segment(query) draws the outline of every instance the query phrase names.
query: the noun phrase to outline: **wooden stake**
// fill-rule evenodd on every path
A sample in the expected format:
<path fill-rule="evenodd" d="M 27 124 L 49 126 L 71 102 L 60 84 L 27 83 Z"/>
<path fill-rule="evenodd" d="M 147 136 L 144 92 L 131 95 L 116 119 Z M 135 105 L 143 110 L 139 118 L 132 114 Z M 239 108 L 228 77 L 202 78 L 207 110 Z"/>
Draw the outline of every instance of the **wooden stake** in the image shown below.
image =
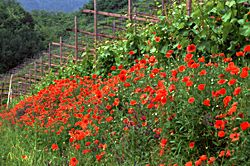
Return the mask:
<path fill-rule="evenodd" d="M 60 37 L 60 64 L 62 67 L 62 37 Z"/>
<path fill-rule="evenodd" d="M 77 22 L 77 18 L 75 15 L 75 21 L 74 19 L 75 26 L 75 30 L 74 28 L 75 32 L 75 58 L 77 62 L 78 56 L 78 27 Z"/>
<path fill-rule="evenodd" d="M 97 32 L 98 34 L 97 29 L 97 7 L 96 0 L 94 0 L 94 26 L 95 40 L 95 45 L 97 42 Z"/>
<path fill-rule="evenodd" d="M 34 64 L 34 71 L 35 79 L 35 83 L 37 80 L 37 66 L 35 61 Z"/>
<path fill-rule="evenodd" d="M 129 20 L 132 20 L 132 0 L 128 0 L 128 16 Z"/>
<path fill-rule="evenodd" d="M 186 1 L 187 15 L 190 16 L 191 15 L 192 9 L 192 0 L 188 0 Z"/>
<path fill-rule="evenodd" d="M 95 42 L 94 40 L 95 44 L 95 49 L 96 51 L 97 43 L 97 32 L 98 34 L 97 25 L 97 7 L 96 0 L 94 0 L 94 34 L 95 34 L 94 38 Z M 96 64 L 97 56 L 96 58 L 96 53 L 95 51 L 94 58 L 94 64 Z"/>
<path fill-rule="evenodd" d="M 7 103 L 7 108 L 8 110 L 9 106 L 12 96 L 12 84 L 13 74 L 11 74 L 9 86 L 8 98 Z"/>
<path fill-rule="evenodd" d="M 51 68 L 51 43 L 49 43 L 49 48 L 48 52 L 49 60 L 48 58 L 49 63 L 48 61 L 49 65 L 49 71 Z"/>
<path fill-rule="evenodd" d="M 4 87 L 4 82 L 2 82 L 2 86 L 0 98 L 0 105 L 1 105 L 3 101 L 3 97 Z"/>

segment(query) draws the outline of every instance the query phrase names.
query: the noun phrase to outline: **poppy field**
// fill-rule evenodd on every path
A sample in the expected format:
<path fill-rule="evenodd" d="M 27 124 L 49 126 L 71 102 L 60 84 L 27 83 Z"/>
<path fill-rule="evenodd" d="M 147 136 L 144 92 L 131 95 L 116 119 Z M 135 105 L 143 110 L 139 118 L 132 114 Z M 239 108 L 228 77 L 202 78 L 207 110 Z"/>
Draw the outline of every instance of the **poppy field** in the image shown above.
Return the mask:
<path fill-rule="evenodd" d="M 56 165 L 142 165 L 183 165 L 187 166 L 196 165 L 238 165 L 249 160 L 249 69 L 244 63 L 237 65 L 229 58 L 222 53 L 214 55 L 213 61 L 206 62 L 206 58 L 196 54 L 196 47 L 193 43 L 184 48 L 180 45 L 175 49 L 167 51 L 165 58 L 171 65 L 167 66 L 160 63 L 154 55 L 146 54 L 141 58 L 135 60 L 135 64 L 131 67 L 126 69 L 121 66 L 112 66 L 112 71 L 106 79 L 95 74 L 83 77 L 77 76 L 54 81 L 55 83 L 40 91 L 35 95 L 25 98 L 9 111 L 0 113 L 0 117 L 8 121 L 22 131 L 20 136 L 22 144 L 27 140 L 36 138 L 35 148 L 39 149 L 42 153 L 49 154 L 48 158 L 42 156 L 42 161 Z M 25 149 L 20 156 L 16 156 L 21 163 L 35 163 L 31 157 L 31 149 Z M 241 52 L 237 52 L 237 57 L 244 62 L 244 58 L 250 54 L 250 45 L 247 45 Z M 133 51 L 127 56 L 133 56 Z"/>
<path fill-rule="evenodd" d="M 126 40 L 104 42 L 97 49 L 98 58 L 96 66 L 88 61 L 84 61 L 80 64 L 69 64 L 67 68 L 60 71 L 58 76 L 50 75 L 38 85 L 34 87 L 34 91 L 31 95 L 18 99 L 11 108 L 0 111 L 0 165 L 18 165 L 31 166 L 35 165 L 58 166 L 117 166 L 209 166 L 245 166 L 250 165 L 250 100 L 250 79 L 249 75 L 250 67 L 250 30 L 250 8 L 242 5 L 243 1 L 233 1 L 216 0 L 207 2 L 200 6 L 193 4 L 193 12 L 191 16 L 182 15 L 186 10 L 185 4 L 180 5 L 168 10 L 167 17 L 159 16 L 161 21 L 157 24 L 139 25 L 128 22 L 127 29 L 123 34 Z"/>

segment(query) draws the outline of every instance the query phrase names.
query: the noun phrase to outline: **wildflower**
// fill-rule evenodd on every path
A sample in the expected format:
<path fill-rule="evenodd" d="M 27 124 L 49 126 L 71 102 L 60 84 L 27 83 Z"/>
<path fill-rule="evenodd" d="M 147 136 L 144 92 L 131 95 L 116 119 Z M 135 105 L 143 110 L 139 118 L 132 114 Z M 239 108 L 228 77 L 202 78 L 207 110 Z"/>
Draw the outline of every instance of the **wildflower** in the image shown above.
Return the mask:
<path fill-rule="evenodd" d="M 210 157 L 208 161 L 208 164 L 213 164 L 216 159 L 215 157 Z"/>
<path fill-rule="evenodd" d="M 194 97 L 190 97 L 188 100 L 188 103 L 192 104 L 195 100 L 195 98 Z"/>
<path fill-rule="evenodd" d="M 223 131 L 219 131 L 218 133 L 218 137 L 222 138 L 223 137 L 225 136 L 225 132 Z"/>
<path fill-rule="evenodd" d="M 133 51 L 129 51 L 129 55 L 134 55 L 136 53 Z"/>
<path fill-rule="evenodd" d="M 242 71 L 240 75 L 241 78 L 247 78 L 248 76 L 248 67 L 244 67 L 243 69 L 242 67 Z"/>
<path fill-rule="evenodd" d="M 187 52 L 189 53 L 197 51 L 196 50 L 196 46 L 193 44 L 187 46 Z"/>
<path fill-rule="evenodd" d="M 202 63 L 206 62 L 205 61 L 205 57 L 203 56 L 199 58 L 198 57 L 198 61 Z"/>
<path fill-rule="evenodd" d="M 182 65 L 178 67 L 179 72 L 184 72 L 186 68 L 186 66 Z"/>
<path fill-rule="evenodd" d="M 205 89 L 205 85 L 207 84 L 199 84 L 198 86 L 198 90 L 202 91 L 203 90 Z"/>
<path fill-rule="evenodd" d="M 194 143 L 193 141 L 189 143 L 189 147 L 192 149 L 193 149 L 195 145 L 195 141 Z"/>
<path fill-rule="evenodd" d="M 160 42 L 161 38 L 156 36 L 155 39 L 156 42 Z"/>
<path fill-rule="evenodd" d="M 199 73 L 200 76 L 206 75 L 207 71 L 206 73 L 206 70 L 201 70 Z"/>
<path fill-rule="evenodd" d="M 224 150 L 220 151 L 219 156 L 219 157 L 223 157 L 225 155 L 225 151 Z"/>
<path fill-rule="evenodd" d="M 162 156 L 164 153 L 164 149 L 160 149 L 159 156 Z"/>
<path fill-rule="evenodd" d="M 210 101 L 209 99 L 205 99 L 203 102 L 203 105 L 207 106 L 211 106 Z"/>
<path fill-rule="evenodd" d="M 236 52 L 236 55 L 237 57 L 244 56 L 244 52 L 240 51 L 241 52 Z"/>
<path fill-rule="evenodd" d="M 70 159 L 70 161 L 69 165 L 72 166 L 76 166 L 78 164 L 78 160 L 74 157 Z"/>
<path fill-rule="evenodd" d="M 230 86 L 234 85 L 237 81 L 236 79 L 231 79 L 230 81 L 229 79 L 228 85 Z"/>
<path fill-rule="evenodd" d="M 230 150 L 227 150 L 226 153 L 226 157 L 230 157 L 231 155 Z"/>
<path fill-rule="evenodd" d="M 200 155 L 200 160 L 204 161 L 207 160 L 207 156 L 206 155 L 202 155 L 201 157 Z"/>
<path fill-rule="evenodd" d="M 250 52 L 250 45 L 246 45 L 244 48 L 244 52 Z"/>
<path fill-rule="evenodd" d="M 166 144 L 168 141 L 169 140 L 162 138 L 164 139 L 162 139 L 160 144 L 161 148 L 164 148 Z"/>
<path fill-rule="evenodd" d="M 86 154 L 91 152 L 91 150 L 89 149 L 84 149 L 82 152 L 82 154 Z"/>
<path fill-rule="evenodd" d="M 111 69 L 112 71 L 116 70 L 116 66 L 112 66 Z"/>
<path fill-rule="evenodd" d="M 196 161 L 195 162 L 195 166 L 200 166 L 202 164 L 202 160 L 200 159 Z"/>
<path fill-rule="evenodd" d="M 225 126 L 225 122 L 222 120 L 216 120 L 216 121 L 214 125 L 215 128 L 218 129 L 224 130 Z"/>
<path fill-rule="evenodd" d="M 51 149 L 54 151 L 59 149 L 57 144 L 52 144 Z"/>
<path fill-rule="evenodd" d="M 240 126 L 243 131 L 247 130 L 250 126 L 249 122 L 242 122 L 240 125 Z"/>
<path fill-rule="evenodd" d="M 177 47 L 178 50 L 181 50 L 182 49 L 182 45 L 178 44 Z"/>
<path fill-rule="evenodd" d="M 185 166 L 192 166 L 192 161 L 190 161 L 186 163 Z"/>
<path fill-rule="evenodd" d="M 232 133 L 231 132 L 230 137 L 232 140 L 230 141 L 234 142 L 239 140 L 240 134 L 238 133 Z"/>
<path fill-rule="evenodd" d="M 28 157 L 27 155 L 22 155 L 22 159 L 26 160 Z"/>
<path fill-rule="evenodd" d="M 237 96 L 241 91 L 241 87 L 237 87 L 237 89 L 236 87 L 233 93 L 234 96 Z"/>
<path fill-rule="evenodd" d="M 121 82 L 125 82 L 127 77 L 126 76 L 125 74 L 120 74 L 119 77 Z"/>
<path fill-rule="evenodd" d="M 223 99 L 224 107 L 227 107 L 229 103 L 232 99 L 232 97 L 231 96 L 227 96 Z"/>

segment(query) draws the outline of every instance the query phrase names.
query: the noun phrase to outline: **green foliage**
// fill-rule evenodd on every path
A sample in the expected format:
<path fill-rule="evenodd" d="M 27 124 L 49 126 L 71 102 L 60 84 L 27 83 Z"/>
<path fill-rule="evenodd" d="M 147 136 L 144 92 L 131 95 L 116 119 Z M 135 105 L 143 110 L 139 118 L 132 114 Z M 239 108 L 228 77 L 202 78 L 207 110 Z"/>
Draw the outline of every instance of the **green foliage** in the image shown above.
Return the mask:
<path fill-rule="evenodd" d="M 1 11 L 0 16 L 0 20 L 1 24 L 0 25 L 0 73 L 3 73 L 23 62 L 24 58 L 29 58 L 33 56 L 38 53 L 41 47 L 40 38 L 40 34 L 34 31 L 34 22 L 32 16 L 21 8 L 19 4 L 14 1 L 10 0 L 0 1 L 0 9 Z"/>

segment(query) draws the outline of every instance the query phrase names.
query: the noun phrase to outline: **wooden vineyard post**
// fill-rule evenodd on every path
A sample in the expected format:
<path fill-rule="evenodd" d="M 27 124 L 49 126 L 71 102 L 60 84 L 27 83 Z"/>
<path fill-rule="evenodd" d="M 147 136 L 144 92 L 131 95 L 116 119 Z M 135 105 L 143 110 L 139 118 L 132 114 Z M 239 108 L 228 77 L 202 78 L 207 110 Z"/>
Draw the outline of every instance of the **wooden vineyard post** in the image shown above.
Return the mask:
<path fill-rule="evenodd" d="M 162 0 L 162 15 L 166 15 L 166 7 L 165 0 Z"/>
<path fill-rule="evenodd" d="M 116 24 L 115 19 L 112 24 L 112 28 L 113 36 L 115 34 L 116 30 Z"/>
<path fill-rule="evenodd" d="M 29 86 L 31 86 L 31 70 L 29 70 Z"/>
<path fill-rule="evenodd" d="M 60 66 L 62 66 L 62 37 L 60 37 Z"/>
<path fill-rule="evenodd" d="M 37 68 L 36 61 L 34 61 L 34 71 L 35 83 L 37 80 Z"/>
<path fill-rule="evenodd" d="M 0 97 L 0 106 L 2 104 L 3 100 L 4 86 L 4 82 L 2 82 L 2 85 Z"/>
<path fill-rule="evenodd" d="M 9 106 L 12 96 L 12 82 L 13 74 L 11 74 L 9 86 L 9 89 L 7 103 L 7 108 L 8 110 Z"/>
<path fill-rule="evenodd" d="M 49 43 L 48 57 L 49 58 L 48 61 L 49 65 L 48 63 L 49 67 L 49 72 L 51 68 L 51 43 Z"/>
<path fill-rule="evenodd" d="M 132 20 L 132 0 L 128 0 L 128 16 L 129 20 Z"/>
<path fill-rule="evenodd" d="M 192 9 L 192 0 L 188 0 L 186 1 L 187 15 L 190 16 L 191 15 Z"/>
<path fill-rule="evenodd" d="M 98 32 L 97 27 L 97 7 L 96 0 L 94 0 L 94 36 L 95 34 L 94 38 L 95 42 L 94 40 L 95 45 L 94 49 L 95 48 L 96 51 L 97 43 L 97 32 L 98 34 L 97 30 Z M 96 53 L 95 51 L 94 58 L 94 64 L 96 64 L 97 56 L 96 58 Z"/>
<path fill-rule="evenodd" d="M 75 30 L 74 28 L 75 34 L 75 59 L 77 62 L 78 58 L 78 27 L 77 23 L 77 19 L 76 15 L 74 20 L 75 26 Z"/>
<path fill-rule="evenodd" d="M 41 56 L 41 75 L 42 77 L 44 73 L 43 72 L 43 56 Z"/>

